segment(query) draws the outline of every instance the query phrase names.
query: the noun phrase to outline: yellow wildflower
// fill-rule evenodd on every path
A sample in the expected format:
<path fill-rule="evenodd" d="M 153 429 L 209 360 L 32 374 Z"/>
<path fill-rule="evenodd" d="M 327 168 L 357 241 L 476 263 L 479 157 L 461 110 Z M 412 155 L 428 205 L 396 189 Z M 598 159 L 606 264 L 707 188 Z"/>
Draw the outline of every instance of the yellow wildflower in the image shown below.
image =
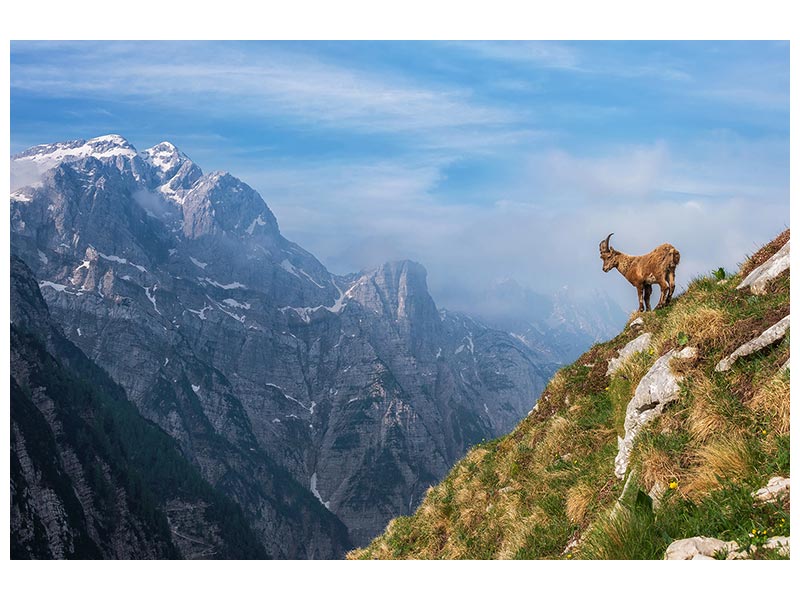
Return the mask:
<path fill-rule="evenodd" d="M 669 485 L 669 489 L 673 490 L 677 488 L 678 487 L 678 483 L 674 481 L 671 481 Z"/>

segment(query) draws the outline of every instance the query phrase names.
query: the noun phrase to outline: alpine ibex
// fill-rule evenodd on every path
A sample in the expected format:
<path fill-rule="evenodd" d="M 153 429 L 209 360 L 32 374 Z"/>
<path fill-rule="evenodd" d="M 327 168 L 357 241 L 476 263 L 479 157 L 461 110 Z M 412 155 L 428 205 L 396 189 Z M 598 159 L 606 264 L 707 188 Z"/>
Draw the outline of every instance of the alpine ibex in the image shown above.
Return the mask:
<path fill-rule="evenodd" d="M 608 245 L 613 233 L 600 243 L 600 256 L 603 261 L 603 271 L 607 272 L 616 267 L 623 276 L 637 289 L 639 302 L 639 311 L 650 310 L 650 298 L 652 290 L 652 284 L 658 284 L 661 290 L 661 297 L 655 308 L 660 308 L 669 304 L 675 289 L 675 271 L 680 259 L 680 252 L 670 244 L 662 244 L 646 255 L 638 256 L 632 256 L 621 252 Z"/>

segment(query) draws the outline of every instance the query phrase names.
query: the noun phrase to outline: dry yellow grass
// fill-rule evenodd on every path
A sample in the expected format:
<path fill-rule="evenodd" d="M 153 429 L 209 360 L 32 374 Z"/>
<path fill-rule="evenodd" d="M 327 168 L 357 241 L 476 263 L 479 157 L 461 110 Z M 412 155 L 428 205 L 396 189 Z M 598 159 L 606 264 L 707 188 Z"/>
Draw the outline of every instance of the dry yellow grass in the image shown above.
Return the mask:
<path fill-rule="evenodd" d="M 619 370 L 615 373 L 614 377 L 623 378 L 631 382 L 639 382 L 651 367 L 657 357 L 654 353 L 646 352 L 646 353 L 633 356 L 623 363 Z M 655 347 L 653 344 L 651 348 Z"/>
<path fill-rule="evenodd" d="M 521 458 L 521 454 L 519 446 L 514 444 L 510 444 L 503 448 L 504 452 L 499 452 L 497 457 L 495 471 L 498 478 L 498 485 L 504 487 L 519 485 L 518 476 L 520 475 L 519 470 L 519 465 Z"/>
<path fill-rule="evenodd" d="M 570 451 L 575 439 L 576 429 L 575 424 L 570 420 L 560 415 L 552 418 L 547 428 L 545 435 L 536 448 L 536 460 L 541 464 L 545 464 Z"/>
<path fill-rule="evenodd" d="M 495 558 L 502 559 L 511 559 L 518 549 L 523 546 L 529 533 L 535 525 L 539 524 L 546 515 L 536 511 L 532 514 L 525 515 L 519 502 L 518 497 L 514 494 L 507 494 L 497 502 L 492 515 L 496 522 L 496 530 L 502 534 L 502 540 L 497 551 Z"/>
<path fill-rule="evenodd" d="M 656 484 L 660 484 L 666 487 L 670 481 L 677 480 L 681 473 L 681 468 L 677 457 L 670 456 L 667 452 L 655 448 L 650 447 L 642 449 L 640 454 L 641 468 L 641 480 L 642 484 L 646 490 L 652 489 Z"/>
<path fill-rule="evenodd" d="M 577 524 L 581 522 L 586 515 L 587 510 L 594 496 L 595 490 L 594 486 L 584 482 L 576 485 L 567 491 L 566 504 L 566 517 L 573 523 Z"/>
<path fill-rule="evenodd" d="M 456 507 L 459 513 L 459 519 L 467 528 L 471 529 L 476 527 L 486 519 L 487 505 L 488 496 L 486 490 L 481 486 L 474 482 L 466 485 L 459 485 L 456 489 L 456 493 L 454 497 Z"/>
<path fill-rule="evenodd" d="M 785 373 L 780 373 L 775 376 L 764 386 L 758 389 L 750 402 L 750 408 L 758 415 L 769 420 L 771 433 L 783 435 L 788 434 L 790 429 L 790 385 L 789 378 Z"/>
<path fill-rule="evenodd" d="M 738 435 L 727 435 L 720 438 L 712 440 L 696 451 L 693 457 L 694 466 L 690 469 L 685 478 L 685 485 L 681 485 L 681 492 L 690 499 L 697 500 L 701 499 L 709 493 L 721 487 L 720 481 L 737 481 L 746 475 L 750 468 L 749 456 L 744 439 Z"/>
<path fill-rule="evenodd" d="M 687 424 L 693 439 L 699 442 L 703 442 L 716 435 L 720 435 L 730 431 L 735 426 L 728 421 L 719 406 L 719 396 L 712 383 L 701 371 L 694 371 L 692 381 L 692 401 L 689 408 L 687 418 Z"/>
<path fill-rule="evenodd" d="M 726 324 L 725 315 L 722 310 L 706 306 L 699 306 L 695 303 L 683 303 L 675 306 L 667 318 L 661 330 L 654 341 L 653 346 L 658 348 L 668 341 L 675 340 L 679 333 L 686 333 L 689 337 L 689 345 L 695 346 L 700 345 L 719 345 L 723 344 L 728 335 L 728 328 Z"/>

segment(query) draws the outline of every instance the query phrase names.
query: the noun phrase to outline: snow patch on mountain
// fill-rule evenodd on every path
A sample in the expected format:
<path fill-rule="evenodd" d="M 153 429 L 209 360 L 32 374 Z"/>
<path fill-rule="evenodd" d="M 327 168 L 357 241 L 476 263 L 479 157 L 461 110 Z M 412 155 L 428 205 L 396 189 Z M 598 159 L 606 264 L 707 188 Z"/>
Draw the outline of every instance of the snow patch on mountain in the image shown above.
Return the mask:
<path fill-rule="evenodd" d="M 324 506 L 328 509 L 330 509 L 330 502 L 325 502 L 322 498 L 317 488 L 317 474 L 318 473 L 314 472 L 311 477 L 310 482 L 310 490 L 314 495 L 320 502 Z"/>
<path fill-rule="evenodd" d="M 162 173 L 166 173 L 176 170 L 188 157 L 181 152 L 170 142 L 165 141 L 139 153 L 143 160 Z"/>
<path fill-rule="evenodd" d="M 163 313 L 157 308 L 155 296 L 155 292 L 158 286 L 154 284 L 153 286 L 149 287 L 144 287 L 145 292 L 148 299 L 152 304 L 156 312 L 160 315 Z"/>
<path fill-rule="evenodd" d="M 114 255 L 107 255 L 101 252 L 98 252 L 98 255 L 103 258 L 110 261 L 125 265 L 129 265 L 137 269 L 141 272 L 145 272 L 148 270 L 146 268 L 140 265 L 131 262 L 124 258 Z"/>
<path fill-rule="evenodd" d="M 223 284 L 211 279 L 206 277 L 207 278 L 197 278 L 202 283 L 207 283 L 221 289 L 229 290 L 234 289 L 247 289 L 245 285 L 237 281 L 235 281 L 229 284 Z"/>
<path fill-rule="evenodd" d="M 253 221 L 246 229 L 246 232 L 250 235 L 252 235 L 257 225 L 262 226 L 267 225 L 267 222 L 263 220 L 262 216 L 258 215 Z"/>
<path fill-rule="evenodd" d="M 196 315 L 200 320 L 207 320 L 207 312 L 213 309 L 213 306 L 205 304 L 201 310 L 185 309 L 189 312 Z"/>
<path fill-rule="evenodd" d="M 40 289 L 47 287 L 54 289 L 55 291 L 75 295 L 82 295 L 82 292 L 77 292 L 69 290 L 66 285 L 60 284 L 48 280 L 44 280 L 39 283 Z"/>
<path fill-rule="evenodd" d="M 241 303 L 232 298 L 225 298 L 222 302 L 227 305 L 231 307 L 235 308 L 246 309 L 244 310 L 250 309 L 251 305 L 248 303 Z"/>
<path fill-rule="evenodd" d="M 29 189 L 20 189 L 10 194 L 10 198 L 11 202 L 23 202 L 27 203 L 32 201 L 33 197 Z"/>

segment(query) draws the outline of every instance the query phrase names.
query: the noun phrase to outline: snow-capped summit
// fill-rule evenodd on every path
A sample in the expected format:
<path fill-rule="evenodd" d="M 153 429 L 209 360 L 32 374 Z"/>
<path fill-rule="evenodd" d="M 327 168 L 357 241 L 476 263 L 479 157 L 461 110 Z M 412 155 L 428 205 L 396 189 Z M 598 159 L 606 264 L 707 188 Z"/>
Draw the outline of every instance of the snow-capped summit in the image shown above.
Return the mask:
<path fill-rule="evenodd" d="M 164 141 L 143 151 L 139 155 L 152 169 L 153 175 L 160 184 L 158 190 L 167 198 L 177 204 L 182 204 L 184 197 L 188 191 L 203 174 L 201 169 L 185 154 L 178 149 L 174 144 L 168 141 Z"/>
<path fill-rule="evenodd" d="M 136 156 L 136 150 L 125 138 L 116 134 L 110 134 L 86 140 L 81 139 L 77 140 L 35 146 L 11 158 L 15 161 L 26 160 L 42 164 L 49 163 L 53 166 L 59 162 L 70 159 L 74 160 L 91 156 L 97 158 L 104 158 L 114 156 Z"/>
<path fill-rule="evenodd" d="M 82 139 L 34 146 L 12 157 L 11 166 L 11 189 L 15 190 L 38 180 L 42 173 L 64 162 L 72 162 L 91 157 L 99 159 L 105 159 L 124 158 L 131 159 L 137 156 L 136 149 L 123 137 L 117 134 L 109 134 L 86 140 Z"/>
<path fill-rule="evenodd" d="M 168 141 L 164 141 L 156 145 L 141 152 L 140 155 L 145 161 L 162 174 L 165 180 L 170 179 L 180 168 L 183 163 L 189 159 L 185 154 L 178 149 L 175 145 Z"/>

